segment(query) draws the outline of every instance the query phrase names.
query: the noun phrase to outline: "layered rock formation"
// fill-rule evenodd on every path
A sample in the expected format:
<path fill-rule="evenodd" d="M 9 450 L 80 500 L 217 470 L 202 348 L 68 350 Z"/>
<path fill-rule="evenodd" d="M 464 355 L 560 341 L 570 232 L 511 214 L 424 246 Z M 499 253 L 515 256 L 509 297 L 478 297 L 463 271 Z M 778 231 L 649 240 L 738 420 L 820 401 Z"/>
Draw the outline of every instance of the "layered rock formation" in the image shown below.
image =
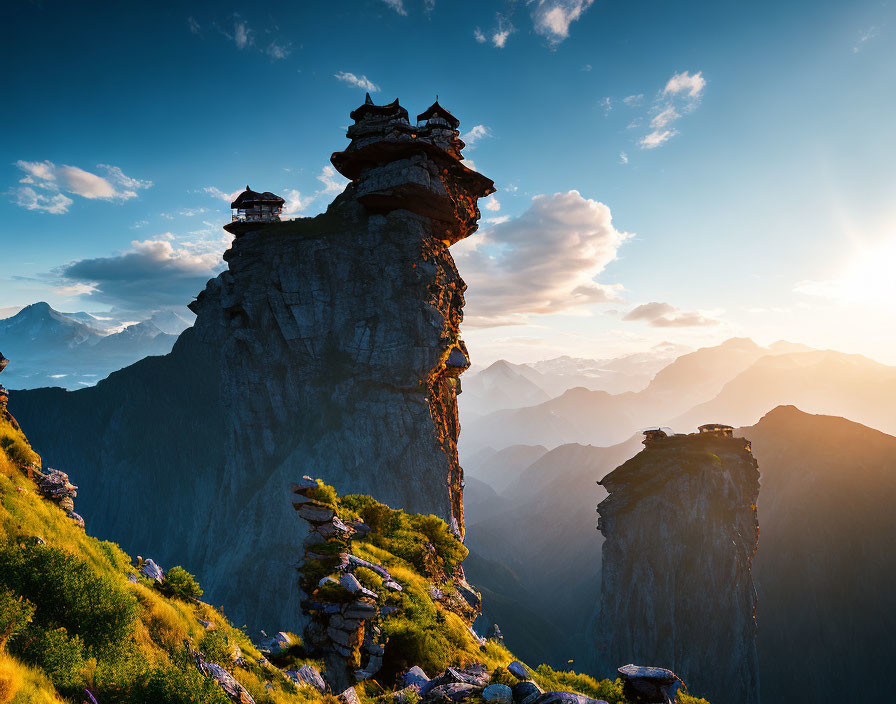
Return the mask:
<path fill-rule="evenodd" d="M 457 120 L 436 104 L 412 126 L 398 102 L 388 106 L 364 105 L 353 113 L 352 144 L 332 162 L 353 181 L 320 217 L 273 223 L 243 223 L 226 257 L 228 269 L 210 282 L 191 307 L 198 316 L 194 327 L 182 334 L 170 356 L 147 359 L 113 374 L 94 388 L 75 392 L 43 390 L 17 393 L 15 409 L 35 431 L 33 441 L 47 459 L 76 473 L 87 498 L 79 506 L 93 531 L 115 539 L 134 552 L 153 551 L 164 564 L 184 564 L 197 573 L 213 601 L 224 604 L 234 621 L 272 630 L 297 627 L 298 597 L 294 582 L 296 520 L 283 491 L 296 476 L 325 472 L 338 491 L 366 493 L 397 507 L 441 516 L 463 535 L 462 472 L 457 459 L 457 376 L 470 364 L 459 332 L 465 288 L 447 246 L 476 230 L 477 198 L 492 192 L 492 182 L 461 164 Z M 269 592 L 263 600 L 244 601 L 262 582 Z"/>
<path fill-rule="evenodd" d="M 599 528 L 604 536 L 601 604 L 595 634 L 600 673 L 609 673 L 621 662 L 643 662 L 670 668 L 680 675 L 693 693 L 727 704 L 755 704 L 760 701 L 755 620 L 756 596 L 750 566 L 758 544 L 757 500 L 760 476 L 747 440 L 732 437 L 730 428 L 716 426 L 698 434 L 667 436 L 663 431 L 647 431 L 644 450 L 602 479 L 601 483 L 610 495 L 599 504 Z"/>

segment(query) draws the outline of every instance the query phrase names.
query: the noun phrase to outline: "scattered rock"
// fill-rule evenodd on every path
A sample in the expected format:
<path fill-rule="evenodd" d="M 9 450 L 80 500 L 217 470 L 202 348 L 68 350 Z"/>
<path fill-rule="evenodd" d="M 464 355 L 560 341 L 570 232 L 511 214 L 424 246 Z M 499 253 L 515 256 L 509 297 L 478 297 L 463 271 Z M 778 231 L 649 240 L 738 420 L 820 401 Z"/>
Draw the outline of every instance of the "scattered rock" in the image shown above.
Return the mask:
<path fill-rule="evenodd" d="M 427 694 L 427 700 L 434 702 L 459 702 L 467 700 L 482 690 L 471 684 L 456 682 L 442 685 L 432 688 Z"/>
<path fill-rule="evenodd" d="M 530 676 L 525 666 L 520 662 L 515 660 L 508 665 L 506 669 L 519 680 L 529 680 Z"/>
<path fill-rule="evenodd" d="M 164 571 L 151 559 L 144 560 L 140 566 L 140 573 L 146 578 L 154 580 L 158 583 L 162 583 L 164 580 Z"/>
<path fill-rule="evenodd" d="M 413 686 L 419 689 L 429 682 L 430 678 L 426 674 L 419 666 L 413 666 L 403 675 L 399 679 L 399 688 L 402 689 Z"/>
<path fill-rule="evenodd" d="M 519 681 L 512 688 L 513 701 L 517 704 L 522 704 L 531 698 L 533 700 L 544 692 L 538 685 L 531 681 Z"/>
<path fill-rule="evenodd" d="M 354 688 L 355 687 L 349 687 L 340 694 L 339 693 L 338 698 L 342 704 L 361 704 L 360 700 Z"/>
<path fill-rule="evenodd" d="M 292 639 L 286 632 L 279 632 L 272 636 L 264 638 L 258 645 L 259 649 L 262 653 L 267 653 L 275 655 L 289 648 L 292 644 Z"/>
<path fill-rule="evenodd" d="M 607 704 L 606 700 L 596 700 L 581 694 L 570 692 L 562 692 L 552 691 L 540 695 L 532 701 L 536 704 Z"/>
<path fill-rule="evenodd" d="M 502 645 L 504 641 L 503 635 L 497 623 L 494 623 L 489 629 L 487 633 L 487 639 L 495 641 Z"/>
<path fill-rule="evenodd" d="M 506 685 L 497 683 L 486 686 L 481 694 L 485 702 L 494 702 L 498 704 L 511 704 L 513 701 L 513 693 L 510 687 Z"/>
<path fill-rule="evenodd" d="M 311 687 L 322 693 L 327 692 L 327 686 L 320 672 L 314 667 L 306 664 L 301 666 L 297 671 L 293 671 L 287 672 L 288 676 L 299 684 Z"/>
<path fill-rule="evenodd" d="M 671 671 L 664 668 L 640 666 L 630 664 L 617 669 L 623 681 L 623 695 L 636 704 L 671 704 L 675 701 L 678 690 L 684 683 Z"/>

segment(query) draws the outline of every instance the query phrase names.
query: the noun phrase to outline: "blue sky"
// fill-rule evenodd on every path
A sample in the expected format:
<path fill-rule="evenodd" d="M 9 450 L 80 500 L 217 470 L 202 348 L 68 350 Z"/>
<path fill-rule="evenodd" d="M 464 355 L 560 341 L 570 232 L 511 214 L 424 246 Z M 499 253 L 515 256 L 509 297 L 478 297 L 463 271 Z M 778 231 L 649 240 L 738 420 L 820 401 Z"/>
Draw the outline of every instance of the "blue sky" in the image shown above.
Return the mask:
<path fill-rule="evenodd" d="M 44 299 L 62 310 L 108 311 L 136 319 L 153 309 L 187 302 L 218 269 L 227 242 L 219 226 L 229 219 L 226 196 L 248 184 L 285 195 L 298 216 L 322 211 L 343 183 L 326 170 L 330 153 L 343 147 L 348 116 L 369 87 L 377 103 L 399 98 L 411 113 L 427 108 L 437 94 L 471 136 L 466 156 L 500 188 L 483 206 L 483 229 L 455 249 L 461 272 L 469 281 L 467 339 L 479 363 L 502 357 L 522 362 L 563 353 L 602 358 L 668 341 L 697 346 L 744 334 L 766 343 L 781 338 L 853 351 L 896 364 L 896 286 L 888 265 L 896 251 L 896 131 L 896 11 L 892 2 L 689 3 L 564 0 L 477 2 L 406 0 L 242 5 L 221 3 L 68 3 L 45 0 L 8 9 L 10 32 L 4 43 L 7 101 L 2 116 L 0 309 Z"/>

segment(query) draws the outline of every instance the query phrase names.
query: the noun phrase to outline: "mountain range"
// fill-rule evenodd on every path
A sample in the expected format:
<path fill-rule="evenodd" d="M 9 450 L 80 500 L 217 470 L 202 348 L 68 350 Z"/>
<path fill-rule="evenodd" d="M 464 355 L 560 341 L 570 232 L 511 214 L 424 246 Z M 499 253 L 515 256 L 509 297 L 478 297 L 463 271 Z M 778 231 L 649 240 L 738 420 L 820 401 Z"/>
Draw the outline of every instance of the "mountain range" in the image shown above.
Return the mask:
<path fill-rule="evenodd" d="M 896 369 L 861 356 L 781 342 L 765 347 L 745 338 L 733 338 L 719 345 L 707 347 L 681 356 L 658 372 L 642 391 L 615 394 L 579 387 L 566 390 L 557 397 L 531 405 L 506 408 L 482 415 L 464 415 L 468 407 L 461 404 L 464 432 L 461 437 L 461 451 L 465 461 L 481 452 L 522 444 L 538 444 L 550 448 L 569 443 L 608 445 L 619 443 L 645 427 L 668 426 L 680 431 L 693 430 L 697 425 L 710 422 L 744 425 L 754 423 L 770 408 L 784 404 L 795 404 L 808 411 L 847 417 L 887 432 L 896 432 L 896 416 L 891 412 L 893 392 L 896 388 Z M 493 396 L 518 397 L 515 391 L 506 388 L 494 390 Z"/>
<path fill-rule="evenodd" d="M 171 311 L 160 311 L 142 322 L 123 321 L 84 312 L 62 313 L 43 301 L 23 308 L 9 317 L 0 319 L 0 348 L 11 361 L 4 377 L 5 385 L 15 388 L 35 388 L 45 386 L 59 386 L 69 389 L 91 386 L 111 373 L 148 356 L 168 354 L 180 333 L 192 324 L 188 317 Z"/>

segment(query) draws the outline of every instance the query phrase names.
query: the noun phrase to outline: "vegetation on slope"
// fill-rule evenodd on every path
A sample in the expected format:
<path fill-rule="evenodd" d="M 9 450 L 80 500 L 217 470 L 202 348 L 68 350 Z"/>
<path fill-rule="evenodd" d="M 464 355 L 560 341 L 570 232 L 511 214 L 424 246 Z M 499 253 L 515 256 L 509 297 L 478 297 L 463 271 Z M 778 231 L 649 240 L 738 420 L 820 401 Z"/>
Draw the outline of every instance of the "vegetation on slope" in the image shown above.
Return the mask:
<path fill-rule="evenodd" d="M 319 701 L 324 697 L 309 687 L 298 688 L 276 668 L 265 662 L 246 634 L 231 625 L 220 612 L 195 598 L 201 591 L 193 577 L 180 567 L 167 571 L 173 578 L 162 590 L 153 581 L 140 577 L 130 558 L 113 543 L 90 537 L 70 520 L 60 508 L 41 497 L 23 469 L 41 461 L 12 421 L 0 415 L 0 704 L 81 702 L 86 687 L 104 704 L 223 704 L 230 701 L 220 687 L 197 670 L 184 648 L 187 641 L 209 660 L 229 670 L 259 704 Z"/>

